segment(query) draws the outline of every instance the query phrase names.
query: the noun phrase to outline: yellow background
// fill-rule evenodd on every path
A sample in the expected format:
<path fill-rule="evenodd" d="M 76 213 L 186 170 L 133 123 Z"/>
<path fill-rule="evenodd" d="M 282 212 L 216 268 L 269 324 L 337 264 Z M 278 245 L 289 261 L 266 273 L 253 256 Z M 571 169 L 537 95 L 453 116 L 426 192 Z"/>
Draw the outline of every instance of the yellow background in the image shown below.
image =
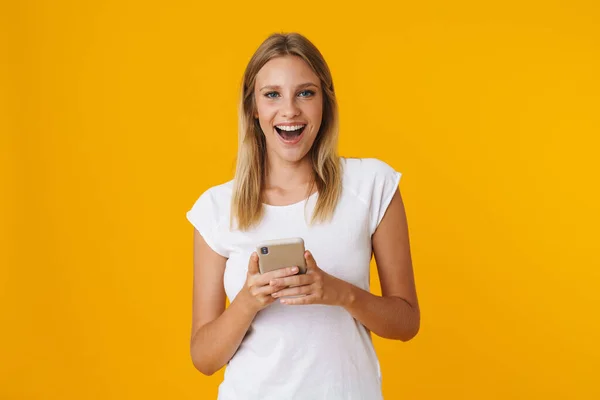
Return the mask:
<path fill-rule="evenodd" d="M 184 215 L 204 189 L 232 178 L 236 150 L 237 92 L 244 66 L 258 45 L 272 31 L 300 31 L 319 47 L 331 67 L 341 109 L 341 155 L 381 158 L 403 173 L 401 187 L 407 210 L 422 319 L 421 333 L 408 343 L 374 339 L 382 366 L 385 399 L 600 399 L 597 377 L 600 369 L 599 326 L 600 286 L 598 164 L 600 123 L 600 11 L 596 1 L 484 2 L 480 1 L 374 2 L 311 2 L 94 1 L 5 1 L 0 10 L 1 243 L 0 254 L 0 399 L 213 399 L 223 371 L 206 378 L 194 369 L 189 356 L 192 274 L 192 228 Z"/>

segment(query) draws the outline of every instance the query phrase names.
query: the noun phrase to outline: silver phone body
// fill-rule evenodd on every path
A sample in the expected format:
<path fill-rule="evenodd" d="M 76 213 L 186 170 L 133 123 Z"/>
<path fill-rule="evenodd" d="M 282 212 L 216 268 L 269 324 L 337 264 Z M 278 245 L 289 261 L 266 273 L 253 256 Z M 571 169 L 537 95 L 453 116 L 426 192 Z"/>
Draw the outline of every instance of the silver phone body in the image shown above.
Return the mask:
<path fill-rule="evenodd" d="M 300 275 L 306 273 L 306 262 L 304 256 L 305 248 L 303 239 L 298 237 L 293 238 L 289 238 L 263 241 L 257 245 L 256 249 L 259 259 L 259 269 L 261 274 L 285 267 L 298 266 Z"/>

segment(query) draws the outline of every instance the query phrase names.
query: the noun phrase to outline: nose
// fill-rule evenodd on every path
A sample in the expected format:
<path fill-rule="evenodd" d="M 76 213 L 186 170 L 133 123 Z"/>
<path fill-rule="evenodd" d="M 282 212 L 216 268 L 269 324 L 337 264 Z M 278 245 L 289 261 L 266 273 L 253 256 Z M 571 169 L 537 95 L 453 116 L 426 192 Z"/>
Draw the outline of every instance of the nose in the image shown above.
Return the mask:
<path fill-rule="evenodd" d="M 295 97 L 294 96 L 290 96 L 282 102 L 281 114 L 283 118 L 290 119 L 296 116 L 300 113 L 300 109 L 296 103 Z"/>

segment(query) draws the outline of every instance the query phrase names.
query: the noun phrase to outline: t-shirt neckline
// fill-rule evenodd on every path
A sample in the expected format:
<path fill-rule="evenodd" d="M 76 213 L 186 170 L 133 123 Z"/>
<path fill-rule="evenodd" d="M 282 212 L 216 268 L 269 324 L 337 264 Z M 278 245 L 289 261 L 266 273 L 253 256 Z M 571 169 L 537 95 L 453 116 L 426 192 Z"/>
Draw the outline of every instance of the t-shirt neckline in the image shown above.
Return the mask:
<path fill-rule="evenodd" d="M 262 203 L 265 208 L 270 209 L 286 209 L 295 207 L 304 203 L 311 200 L 318 195 L 318 191 L 313 192 L 308 198 L 306 198 L 294 203 L 286 205 L 273 205 L 265 203 Z"/>

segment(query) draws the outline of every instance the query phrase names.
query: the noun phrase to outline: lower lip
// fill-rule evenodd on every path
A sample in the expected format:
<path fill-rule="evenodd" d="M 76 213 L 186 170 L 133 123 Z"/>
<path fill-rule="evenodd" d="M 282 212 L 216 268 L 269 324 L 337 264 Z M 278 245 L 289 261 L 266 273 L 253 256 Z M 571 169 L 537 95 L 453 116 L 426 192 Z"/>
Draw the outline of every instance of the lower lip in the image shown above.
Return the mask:
<path fill-rule="evenodd" d="M 286 140 L 279 134 L 275 128 L 274 129 L 275 133 L 284 144 L 290 145 L 294 145 L 298 143 L 302 138 L 306 129 L 306 127 L 305 127 L 301 134 L 295 138 L 291 140 Z"/>

